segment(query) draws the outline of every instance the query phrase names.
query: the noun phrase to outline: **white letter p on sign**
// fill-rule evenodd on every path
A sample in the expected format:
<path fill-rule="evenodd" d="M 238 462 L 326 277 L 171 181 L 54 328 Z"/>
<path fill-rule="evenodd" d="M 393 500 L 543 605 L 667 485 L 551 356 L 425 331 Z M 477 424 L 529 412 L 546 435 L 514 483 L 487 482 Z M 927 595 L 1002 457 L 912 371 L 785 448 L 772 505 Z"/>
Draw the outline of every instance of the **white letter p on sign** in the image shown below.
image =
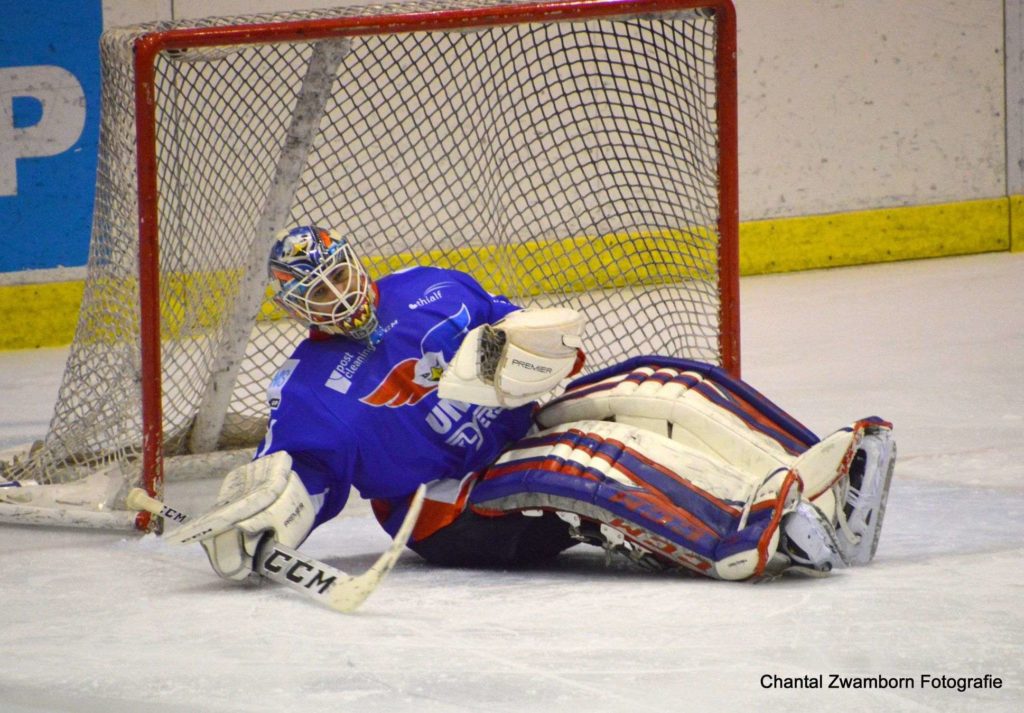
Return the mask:
<path fill-rule="evenodd" d="M 20 158 L 54 156 L 72 147 L 82 133 L 86 116 L 85 96 L 81 84 L 73 74 L 58 66 L 40 65 L 36 66 L 0 68 L 0 196 L 12 196 L 17 194 L 16 160 Z M 42 115 L 34 125 L 15 128 L 14 101 L 18 96 L 36 99 L 42 105 Z"/>

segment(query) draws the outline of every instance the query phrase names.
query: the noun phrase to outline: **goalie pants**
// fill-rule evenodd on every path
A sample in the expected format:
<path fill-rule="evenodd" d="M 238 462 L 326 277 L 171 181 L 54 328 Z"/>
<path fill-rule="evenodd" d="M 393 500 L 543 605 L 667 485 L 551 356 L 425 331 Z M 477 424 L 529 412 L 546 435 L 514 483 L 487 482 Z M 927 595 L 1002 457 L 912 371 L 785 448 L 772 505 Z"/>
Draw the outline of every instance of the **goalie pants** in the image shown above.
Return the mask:
<path fill-rule="evenodd" d="M 570 536 L 570 527 L 550 511 L 539 517 L 528 517 L 519 512 L 481 514 L 473 509 L 470 502 L 470 493 L 486 471 L 472 472 L 461 480 L 441 479 L 427 483 L 427 495 L 419 518 L 407 546 L 433 565 L 461 567 L 511 567 L 532 565 L 552 558 L 579 541 Z M 393 500 L 376 499 L 371 501 L 375 516 L 388 533 L 394 537 L 408 509 L 409 499 Z"/>
<path fill-rule="evenodd" d="M 448 525 L 429 536 L 407 545 L 415 552 L 432 564 L 457 567 L 516 567 L 534 565 L 551 559 L 579 542 L 570 536 L 569 525 L 549 511 L 538 517 L 528 517 L 518 513 L 511 513 L 498 517 L 485 517 L 467 509 Z"/>

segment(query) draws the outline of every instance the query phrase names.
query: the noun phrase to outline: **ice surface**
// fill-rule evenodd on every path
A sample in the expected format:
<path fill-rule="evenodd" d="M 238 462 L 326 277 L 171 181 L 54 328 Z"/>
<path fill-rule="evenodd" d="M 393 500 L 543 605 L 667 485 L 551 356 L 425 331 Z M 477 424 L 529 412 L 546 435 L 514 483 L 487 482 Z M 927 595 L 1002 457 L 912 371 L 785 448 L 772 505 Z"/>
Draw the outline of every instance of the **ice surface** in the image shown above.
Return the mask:
<path fill-rule="evenodd" d="M 325 611 L 281 587 L 236 588 L 214 578 L 199 548 L 171 548 L 155 537 L 0 525 L 0 662 L 0 712 L 163 712 L 482 711 L 732 711 L 737 710 L 1024 711 L 1024 424 L 1024 255 L 995 254 L 743 279 L 743 377 L 822 435 L 862 416 L 877 414 L 895 422 L 900 455 L 876 562 L 820 580 L 788 579 L 755 586 L 640 573 L 618 563 L 607 567 L 597 549 L 576 549 L 555 565 L 527 572 L 446 570 L 429 567 L 409 553 L 359 613 L 347 616 Z M 0 354 L 0 448 L 43 436 L 59 383 L 62 349 Z M 363 570 L 389 542 L 361 504 L 313 535 L 303 549 L 345 570 Z M 762 676 L 815 677 L 913 677 L 916 688 L 863 690 L 765 689 Z M 999 676 L 1003 688 L 965 691 L 920 688 L 920 676 Z M 213 492 L 206 484 L 192 494 L 172 488 L 169 499 L 199 508 Z"/>

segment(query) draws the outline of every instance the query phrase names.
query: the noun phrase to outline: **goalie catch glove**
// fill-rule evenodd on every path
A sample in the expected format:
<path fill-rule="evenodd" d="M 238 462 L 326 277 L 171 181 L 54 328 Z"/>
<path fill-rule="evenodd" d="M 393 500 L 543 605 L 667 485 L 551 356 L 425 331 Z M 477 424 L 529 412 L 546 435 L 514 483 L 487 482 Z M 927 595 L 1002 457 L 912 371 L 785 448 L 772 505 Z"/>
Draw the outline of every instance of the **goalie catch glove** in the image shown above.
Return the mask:
<path fill-rule="evenodd" d="M 479 326 L 468 333 L 439 382 L 438 394 L 441 398 L 486 406 L 517 407 L 533 401 L 554 389 L 562 379 L 578 372 L 583 365 L 582 334 L 585 324 L 585 317 L 575 310 L 564 308 L 513 311 L 497 324 Z"/>
<path fill-rule="evenodd" d="M 198 542 L 203 546 L 215 571 L 223 578 L 239 581 L 248 579 L 256 570 L 255 559 L 265 538 L 271 538 L 284 545 L 295 547 L 303 541 L 312 529 L 316 513 L 313 503 L 299 477 L 291 468 L 292 458 L 284 451 L 256 459 L 228 473 L 220 489 L 217 501 L 209 512 L 188 522 L 166 536 L 165 540 L 183 544 Z"/>

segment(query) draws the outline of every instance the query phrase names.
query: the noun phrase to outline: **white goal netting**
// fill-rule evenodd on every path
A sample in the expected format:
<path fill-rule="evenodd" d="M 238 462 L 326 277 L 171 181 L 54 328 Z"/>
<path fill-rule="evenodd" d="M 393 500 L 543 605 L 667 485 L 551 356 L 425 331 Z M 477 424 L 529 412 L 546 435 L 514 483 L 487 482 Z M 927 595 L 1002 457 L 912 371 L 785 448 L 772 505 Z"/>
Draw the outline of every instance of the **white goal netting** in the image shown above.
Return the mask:
<path fill-rule="evenodd" d="M 280 318 L 266 301 L 266 253 L 277 229 L 306 222 L 332 227 L 350 236 L 376 275 L 417 263 L 461 269 L 521 304 L 567 305 L 586 312 L 589 369 L 639 353 L 661 353 L 738 366 L 735 342 L 735 205 L 722 205 L 722 195 L 735 197 L 735 176 L 723 170 L 723 158 L 735 162 L 735 135 L 722 129 L 723 111 L 734 111 L 735 89 L 719 64 L 723 3 L 622 2 L 549 4 L 536 6 L 481 2 L 424 2 L 113 29 L 102 36 L 102 125 L 91 252 L 80 320 L 48 435 L 34 450 L 0 470 L 3 479 L 44 484 L 77 483 L 98 471 L 116 472 L 119 483 L 143 480 L 144 425 L 141 405 L 147 382 L 145 335 L 159 321 L 160 452 L 166 457 L 250 447 L 262 436 L 267 410 L 263 393 L 270 376 L 305 330 Z M 136 41 L 156 35 L 165 43 L 155 57 L 153 90 L 154 116 L 156 201 L 140 201 L 137 142 L 145 133 L 136 116 Z M 159 238 L 159 290 L 154 314 L 139 313 L 148 278 L 139 274 L 140 207 Z M 114 509 L 124 490 L 112 487 L 106 503 L 84 507 Z"/>

